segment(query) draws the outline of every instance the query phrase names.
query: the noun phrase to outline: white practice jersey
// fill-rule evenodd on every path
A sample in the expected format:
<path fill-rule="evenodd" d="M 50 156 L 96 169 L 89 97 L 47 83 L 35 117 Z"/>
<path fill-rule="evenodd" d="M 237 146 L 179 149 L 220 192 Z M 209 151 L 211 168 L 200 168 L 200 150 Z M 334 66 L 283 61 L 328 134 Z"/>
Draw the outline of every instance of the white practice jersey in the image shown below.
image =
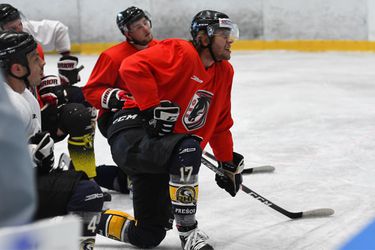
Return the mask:
<path fill-rule="evenodd" d="M 1 199 L 0 206 L 0 228 L 8 226 L 15 226 L 30 222 L 33 218 L 37 203 L 37 196 L 35 188 L 31 187 L 36 187 L 35 178 L 35 173 L 26 142 L 27 140 L 25 131 L 25 127 L 11 102 L 6 89 L 7 84 L 3 82 L 0 74 L 0 157 L 1 161 L 0 166 L 0 195 Z M 1 238 L 0 249 L 11 249 L 2 247 L 3 240 Z"/>
<path fill-rule="evenodd" d="M 27 32 L 33 36 L 42 46 L 45 51 L 49 51 L 56 50 L 57 52 L 61 52 L 70 51 L 71 47 L 70 39 L 68 31 L 68 27 L 63 24 L 59 21 L 51 20 L 47 20 L 37 21 L 27 20 L 23 22 L 23 31 Z"/>
<path fill-rule="evenodd" d="M 11 102 L 16 109 L 20 116 L 26 127 L 26 133 L 28 137 L 33 135 L 41 130 L 41 113 L 38 101 L 28 89 L 27 89 L 21 94 L 13 90 L 7 83 L 3 83 L 8 94 Z"/>

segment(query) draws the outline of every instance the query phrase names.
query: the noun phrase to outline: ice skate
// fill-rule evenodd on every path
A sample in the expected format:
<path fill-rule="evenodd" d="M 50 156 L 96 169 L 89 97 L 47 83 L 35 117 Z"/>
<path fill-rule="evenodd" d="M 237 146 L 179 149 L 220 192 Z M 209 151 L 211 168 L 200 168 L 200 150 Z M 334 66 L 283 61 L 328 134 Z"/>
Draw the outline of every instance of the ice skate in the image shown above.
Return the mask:
<path fill-rule="evenodd" d="M 180 236 L 182 248 L 184 250 L 212 250 L 214 249 L 208 242 L 209 237 L 202 231 L 198 228 L 196 228 L 186 232 L 180 232 Z"/>
<path fill-rule="evenodd" d="M 93 250 L 94 248 L 95 242 L 95 238 L 91 237 L 82 237 L 82 241 L 80 243 L 80 250 Z"/>

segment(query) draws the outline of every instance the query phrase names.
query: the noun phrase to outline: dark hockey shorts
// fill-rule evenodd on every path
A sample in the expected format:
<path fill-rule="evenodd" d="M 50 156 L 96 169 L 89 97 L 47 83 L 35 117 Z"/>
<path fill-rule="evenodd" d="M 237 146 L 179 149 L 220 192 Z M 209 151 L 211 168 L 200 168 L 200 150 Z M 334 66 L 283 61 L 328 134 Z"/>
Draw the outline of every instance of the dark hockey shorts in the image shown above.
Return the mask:
<path fill-rule="evenodd" d="M 142 126 L 137 128 L 134 128 L 123 130 L 119 132 L 110 138 L 109 142 L 113 159 L 118 166 L 128 175 L 141 174 L 159 174 L 168 173 L 170 159 L 175 147 L 180 140 L 190 135 L 178 134 L 172 134 L 161 137 L 149 137 L 145 132 Z"/>
<path fill-rule="evenodd" d="M 112 112 L 104 112 L 97 120 L 97 122 L 99 130 L 103 136 L 107 138 L 107 131 L 109 127 L 113 120 L 114 114 L 116 113 Z"/>
<path fill-rule="evenodd" d="M 108 133 L 112 156 L 115 163 L 132 179 L 134 215 L 137 221 L 137 226 L 128 230 L 130 234 L 141 238 L 148 234 L 155 234 L 161 230 L 169 229 L 172 227 L 173 219 L 169 190 L 169 164 L 176 145 L 184 138 L 188 137 L 191 135 L 177 134 L 173 134 L 160 137 L 149 137 L 142 126 L 135 119 L 129 123 L 123 124 L 116 123 L 116 125 L 109 128 Z M 116 113 L 115 118 L 134 113 L 130 110 Z"/>
<path fill-rule="evenodd" d="M 82 173 L 73 171 L 65 171 L 61 172 L 56 172 L 48 174 L 42 176 L 38 176 L 37 181 L 38 205 L 36 215 L 36 219 L 58 216 L 67 214 L 67 205 L 78 183 L 82 177 Z"/>

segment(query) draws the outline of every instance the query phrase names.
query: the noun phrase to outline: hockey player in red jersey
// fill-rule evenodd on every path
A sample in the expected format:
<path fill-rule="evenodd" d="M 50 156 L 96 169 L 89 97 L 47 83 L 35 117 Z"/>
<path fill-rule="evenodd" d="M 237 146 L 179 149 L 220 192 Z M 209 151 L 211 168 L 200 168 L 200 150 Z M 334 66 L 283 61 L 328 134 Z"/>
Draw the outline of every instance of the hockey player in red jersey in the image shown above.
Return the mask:
<path fill-rule="evenodd" d="M 68 51 L 64 49 L 61 52 L 62 56 L 58 63 L 59 79 L 55 76 L 46 76 L 42 81 L 42 86 L 31 89 L 37 97 L 42 111 L 42 131 L 48 131 L 55 142 L 63 141 L 69 134 L 68 143 L 68 148 L 74 167 L 77 171 L 83 171 L 91 178 L 96 177 L 96 167 L 94 150 L 93 145 L 94 124 L 96 116 L 96 111 L 85 101 L 80 87 L 73 85 L 80 81 L 79 72 L 83 67 L 78 67 L 78 57 L 70 56 Z M 19 32 L 23 31 L 23 16 L 19 10 L 9 4 L 0 4 L 0 30 L 11 30 Z M 48 31 L 52 34 L 47 35 L 37 34 L 41 37 L 62 37 L 59 30 L 53 30 Z M 44 60 L 43 50 L 38 42 L 38 53 Z M 61 45 L 63 42 L 56 42 Z"/>
<path fill-rule="evenodd" d="M 151 31 L 151 19 L 148 13 L 136 7 L 132 6 L 123 11 L 118 14 L 116 19 L 118 27 L 126 39 L 126 40 L 108 49 L 101 53 L 91 74 L 87 83 L 83 88 L 84 95 L 87 101 L 99 110 L 98 121 L 98 126 L 102 134 L 106 137 L 109 124 L 111 124 L 114 113 L 122 108 L 125 98 L 127 94 L 126 89 L 119 89 L 119 86 L 124 86 L 118 72 L 122 61 L 131 55 L 137 52 L 152 46 L 158 42 L 153 39 Z"/>
<path fill-rule="evenodd" d="M 103 136 L 107 137 L 107 130 L 112 121 L 115 112 L 121 109 L 124 103 L 125 98 L 129 93 L 124 89 L 119 89 L 119 85 L 124 86 L 118 72 L 120 66 L 123 59 L 133 54 L 156 44 L 158 42 L 153 39 L 151 28 L 152 27 L 150 15 L 142 9 L 132 6 L 118 13 L 116 19 L 117 26 L 126 39 L 126 40 L 102 52 L 98 59 L 87 83 L 83 88 L 83 92 L 86 100 L 93 106 L 99 110 L 98 119 L 98 127 Z M 95 179 L 100 185 L 109 189 L 113 189 L 123 193 L 129 193 L 128 188 L 126 184 L 127 178 L 116 166 L 97 166 L 97 176 Z"/>
<path fill-rule="evenodd" d="M 243 156 L 233 151 L 233 141 L 230 129 L 233 123 L 231 115 L 231 90 L 234 71 L 229 61 L 231 54 L 231 45 L 234 40 L 233 35 L 238 36 L 238 30 L 226 14 L 210 10 L 206 10 L 198 13 L 193 19 L 191 26 L 192 42 L 179 39 L 167 39 L 148 49 L 137 53 L 127 58 L 122 62 L 119 72 L 124 84 L 118 88 L 129 90 L 137 106 L 131 101 L 125 101 L 124 108 L 116 114 L 108 132 L 108 139 L 114 161 L 133 179 L 133 196 L 134 218 L 125 213 L 109 211 L 102 214 L 99 231 L 103 235 L 130 243 L 141 248 L 154 247 L 161 243 L 166 234 L 164 228 L 169 226 L 169 218 L 171 208 L 179 232 L 182 248 L 187 250 L 214 249 L 208 240 L 208 236 L 197 227 L 198 223 L 195 217 L 198 199 L 198 176 L 201 160 L 202 150 L 208 142 L 226 175 L 222 177 L 217 175 L 215 179 L 218 185 L 234 197 L 242 184 Z"/>

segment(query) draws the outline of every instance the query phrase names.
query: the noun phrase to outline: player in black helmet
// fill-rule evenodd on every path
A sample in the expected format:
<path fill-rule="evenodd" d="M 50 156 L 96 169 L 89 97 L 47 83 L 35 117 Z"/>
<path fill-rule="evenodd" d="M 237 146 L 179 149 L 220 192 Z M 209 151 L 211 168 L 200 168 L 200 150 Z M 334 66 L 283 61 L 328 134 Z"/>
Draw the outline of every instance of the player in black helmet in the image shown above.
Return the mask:
<path fill-rule="evenodd" d="M 98 125 L 102 134 L 106 137 L 108 127 L 115 112 L 122 108 L 127 94 L 125 90 L 118 89 L 117 86 L 121 80 L 118 75 L 118 69 L 123 59 L 139 51 L 154 45 L 158 42 L 153 39 L 151 28 L 151 19 L 148 13 L 136 7 L 132 6 L 118 13 L 116 17 L 116 24 L 126 40 L 102 52 L 98 59 L 87 83 L 83 88 L 83 92 L 87 100 L 95 107 L 99 110 Z"/>
<path fill-rule="evenodd" d="M 143 20 L 149 27 L 151 30 L 152 26 L 151 17 L 149 13 L 137 7 L 133 6 L 132 6 L 118 13 L 116 18 L 116 22 L 118 27 L 123 35 L 127 37 L 127 41 L 131 43 L 141 45 L 146 45 L 150 43 L 149 39 L 143 39 L 139 40 L 139 39 L 128 34 L 132 32 L 135 32 L 134 27 L 133 29 L 129 28 L 130 25 L 135 22 L 143 18 L 145 19 Z"/>
<path fill-rule="evenodd" d="M 0 67 L 5 78 L 5 86 L 12 102 L 16 108 L 26 127 L 26 132 L 29 137 L 29 146 L 32 158 L 35 164 L 35 171 L 37 175 L 37 182 L 38 204 L 35 219 L 45 218 L 63 215 L 70 213 L 76 214 L 82 218 L 83 226 L 83 232 L 81 245 L 82 249 L 91 249 L 95 241 L 95 229 L 103 204 L 103 194 L 98 185 L 94 181 L 89 181 L 86 175 L 82 172 L 76 172 L 71 170 L 65 171 L 58 169 L 54 169 L 54 156 L 53 149 L 54 143 L 49 134 L 45 132 L 41 132 L 41 115 L 39 105 L 36 99 L 27 88 L 39 85 L 43 76 L 43 67 L 45 63 L 39 56 L 36 49 L 37 45 L 35 41 L 31 35 L 24 32 L 0 31 Z"/>
<path fill-rule="evenodd" d="M 158 43 L 153 37 L 151 27 L 152 27 L 150 15 L 145 11 L 137 7 L 132 6 L 116 14 L 116 24 L 126 40 L 102 52 L 99 57 L 87 83 L 83 88 L 83 92 L 87 101 L 93 106 L 99 110 L 98 119 L 98 127 L 103 136 L 107 137 L 107 130 L 113 119 L 114 114 L 123 107 L 126 99 L 130 99 L 127 103 L 131 103 L 131 97 L 126 89 L 118 89 L 121 80 L 118 74 L 118 70 L 121 64 L 122 60 L 133 54 L 145 49 Z M 127 177 L 118 167 L 98 166 L 97 171 L 97 176 L 95 179 L 101 186 L 124 193 L 128 193 Z"/>
<path fill-rule="evenodd" d="M 209 143 L 225 174 L 224 178 L 216 175 L 216 183 L 232 196 L 236 195 L 242 182 L 243 156 L 233 151 L 233 140 L 230 129 L 233 124 L 231 113 L 231 92 L 234 70 L 228 61 L 231 56 L 231 48 L 237 28 L 226 14 L 210 10 L 198 12 L 193 19 L 191 27 L 193 42 L 180 39 L 167 39 L 148 49 L 139 52 L 123 60 L 119 70 L 119 75 L 123 81 L 119 86 L 120 89 L 128 89 L 134 100 L 135 106 L 126 106 L 132 102 L 126 98 L 124 108 L 116 113 L 107 134 L 113 159 L 123 171 L 131 177 L 133 186 L 133 198 L 134 218 L 125 212 L 108 211 L 103 213 L 98 227 L 100 234 L 144 248 L 156 247 L 163 240 L 166 234 L 163 228 L 168 227 L 170 213 L 172 211 L 183 250 L 209 250 L 214 249 L 207 236 L 200 228 L 196 218 L 199 184 L 198 178 L 201 162 L 202 149 Z"/>
<path fill-rule="evenodd" d="M 85 100 L 80 87 L 74 85 L 80 81 L 79 72 L 84 66 L 78 67 L 78 58 L 71 56 L 64 52 L 62 58 L 58 61 L 59 77 L 52 75 L 48 75 L 43 78 L 40 86 L 32 89 L 40 104 L 42 111 L 42 131 L 48 131 L 55 142 L 61 141 L 68 137 L 68 149 L 75 169 L 79 171 L 83 171 L 91 178 L 96 177 L 96 165 L 93 144 L 93 140 L 95 129 L 96 110 L 89 105 Z M 3 30 L 23 31 L 28 21 L 24 22 L 25 19 L 19 10 L 9 4 L 0 4 L 0 28 Z M 57 24 L 50 29 L 40 29 L 50 34 L 43 36 L 38 34 L 41 38 L 48 37 L 64 37 Z M 38 42 L 38 52 L 42 58 L 43 51 Z M 43 40 L 39 42 L 45 44 Z M 52 40 L 56 41 L 57 38 Z"/>
<path fill-rule="evenodd" d="M 190 32 L 192 37 L 192 41 L 197 50 L 201 51 L 207 48 L 211 56 L 214 61 L 218 61 L 217 57 L 213 51 L 213 40 L 217 29 L 225 27 L 232 27 L 225 32 L 229 33 L 226 36 L 239 37 L 239 31 L 237 25 L 232 23 L 227 15 L 223 13 L 209 10 L 205 10 L 200 12 L 194 17 L 191 25 Z M 204 31 L 208 37 L 208 43 L 204 45 L 200 39 L 196 39 L 200 31 Z"/>
<path fill-rule="evenodd" d="M 7 30 L 24 31 L 33 35 L 36 40 L 41 43 L 44 49 L 50 51 L 56 50 L 62 55 L 70 55 L 71 44 L 68 29 L 68 27 L 59 21 L 53 20 L 47 20 L 45 19 L 41 21 L 28 20 L 20 11 L 13 6 L 3 2 L 0 6 L 0 29 Z"/>
<path fill-rule="evenodd" d="M 3 31 L 4 30 L 8 29 L 7 25 L 11 22 L 18 19 L 22 19 L 21 18 L 19 11 L 15 8 L 9 4 L 0 4 L 0 27 Z"/>

